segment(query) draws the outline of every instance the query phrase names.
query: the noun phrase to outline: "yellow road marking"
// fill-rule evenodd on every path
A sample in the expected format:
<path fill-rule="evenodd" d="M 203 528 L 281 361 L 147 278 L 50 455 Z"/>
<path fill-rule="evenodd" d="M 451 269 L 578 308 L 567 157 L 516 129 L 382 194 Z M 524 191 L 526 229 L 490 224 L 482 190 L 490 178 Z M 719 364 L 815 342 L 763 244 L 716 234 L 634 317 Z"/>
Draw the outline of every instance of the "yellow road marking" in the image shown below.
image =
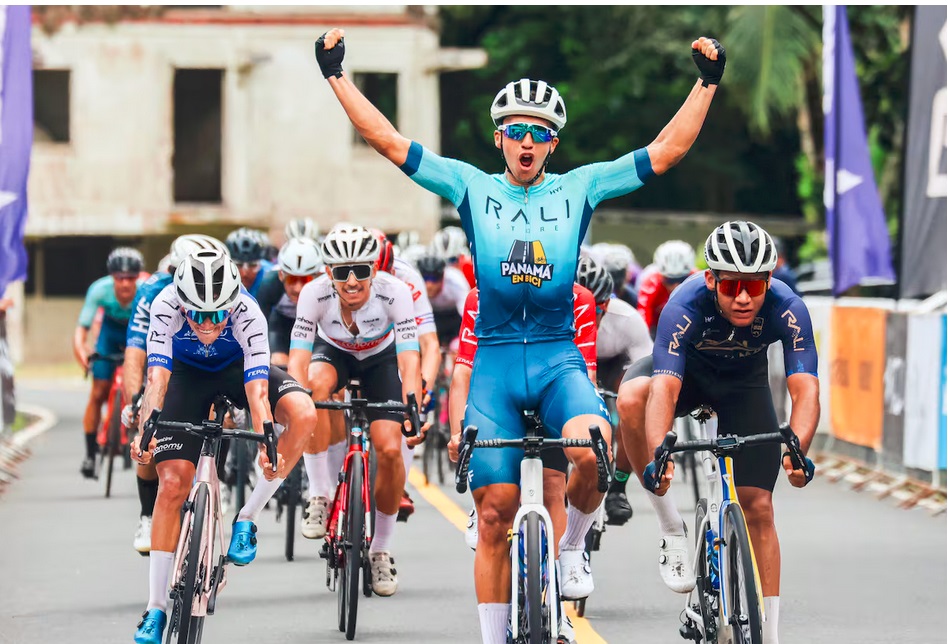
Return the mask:
<path fill-rule="evenodd" d="M 426 484 L 424 476 L 417 468 L 411 468 L 408 481 L 422 498 L 435 508 L 453 525 L 462 532 L 466 531 L 468 515 L 456 502 L 443 493 L 438 486 Z M 578 644 L 606 644 L 606 640 L 601 637 L 593 628 L 587 619 L 578 617 L 570 602 L 564 602 L 567 614 L 572 622 Z"/>

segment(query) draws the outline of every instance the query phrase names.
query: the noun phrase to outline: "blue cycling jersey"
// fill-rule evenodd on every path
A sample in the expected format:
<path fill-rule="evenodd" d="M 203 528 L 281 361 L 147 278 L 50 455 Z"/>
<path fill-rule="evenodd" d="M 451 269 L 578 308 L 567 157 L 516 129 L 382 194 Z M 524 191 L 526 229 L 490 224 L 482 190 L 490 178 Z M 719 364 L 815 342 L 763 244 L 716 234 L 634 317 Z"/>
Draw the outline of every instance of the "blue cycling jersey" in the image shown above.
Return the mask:
<path fill-rule="evenodd" d="M 719 312 L 714 291 L 707 288 L 704 273 L 700 272 L 690 277 L 673 292 L 659 319 L 653 351 L 653 374 L 684 378 L 686 361 L 689 368 L 709 369 L 714 373 L 747 373 L 750 361 L 766 359 L 767 346 L 777 341 L 782 342 L 787 377 L 801 372 L 817 376 L 818 359 L 809 313 L 802 299 L 780 280 L 772 279 L 762 307 L 750 326 L 736 328 Z"/>
<path fill-rule="evenodd" d="M 93 282 L 88 289 L 85 300 L 78 319 L 78 325 L 88 330 L 92 325 L 98 308 L 103 308 L 104 316 L 104 321 L 113 323 L 117 326 L 124 327 L 128 322 L 132 314 L 132 302 L 125 306 L 121 305 L 116 298 L 114 287 L 114 279 L 110 274 Z M 136 285 L 140 287 L 144 280 L 138 278 Z"/>
<path fill-rule="evenodd" d="M 165 287 L 173 281 L 173 275 L 163 271 L 152 275 L 144 283 L 139 286 L 134 299 L 135 307 L 127 329 L 126 346 L 144 351 L 146 350 L 147 337 L 149 326 L 151 304 Z"/>
<path fill-rule="evenodd" d="M 260 268 L 257 273 L 254 282 L 247 290 L 250 294 L 252 296 L 256 299 L 259 291 L 264 282 L 265 276 L 278 268 L 274 264 L 266 260 L 261 260 L 260 264 Z"/>
<path fill-rule="evenodd" d="M 472 251 L 481 304 L 475 331 L 481 345 L 569 340 L 574 337 L 573 288 L 580 242 L 585 235 L 594 209 L 601 201 L 629 193 L 640 187 L 653 173 L 647 151 L 643 147 L 614 161 L 583 166 L 563 175 L 547 174 L 541 183 L 527 189 L 511 184 L 503 174 L 489 175 L 466 163 L 441 157 L 413 141 L 407 159 L 401 168 L 414 182 L 452 202 L 458 211 Z"/>

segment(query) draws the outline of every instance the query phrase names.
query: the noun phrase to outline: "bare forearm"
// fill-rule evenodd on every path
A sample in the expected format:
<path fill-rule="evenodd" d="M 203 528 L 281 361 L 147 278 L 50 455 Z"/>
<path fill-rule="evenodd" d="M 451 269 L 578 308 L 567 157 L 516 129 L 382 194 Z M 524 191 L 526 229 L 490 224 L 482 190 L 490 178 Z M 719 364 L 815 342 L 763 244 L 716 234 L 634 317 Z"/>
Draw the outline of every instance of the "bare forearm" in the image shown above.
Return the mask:
<path fill-rule="evenodd" d="M 130 403 L 135 395 L 140 392 L 143 380 L 146 352 L 140 349 L 130 347 L 125 350 L 123 374 L 123 383 L 124 393 L 126 401 Z"/>
<path fill-rule="evenodd" d="M 819 387 L 818 380 L 813 376 L 806 374 L 795 374 L 788 379 L 788 388 L 792 403 L 790 425 L 799 438 L 804 453 L 808 452 L 816 431 L 820 414 Z"/>
<path fill-rule="evenodd" d="M 288 373 L 292 378 L 305 387 L 308 386 L 308 366 L 310 362 L 312 354 L 302 349 L 290 349 L 287 368 Z"/>
<path fill-rule="evenodd" d="M 258 433 L 263 433 L 263 422 L 273 420 L 269 404 L 268 395 L 268 380 L 264 379 L 257 379 L 246 383 L 245 390 L 247 397 L 249 410 L 254 431 Z"/>
<path fill-rule="evenodd" d="M 662 378 L 662 376 L 653 377 L 646 408 L 645 425 L 649 454 L 661 443 L 667 433 L 672 427 L 677 399 L 677 391 L 674 391 L 664 383 L 656 382 L 656 378 Z"/>
<path fill-rule="evenodd" d="M 662 174 L 681 161 L 693 145 L 702 127 L 717 87 L 716 85 L 703 86 L 699 79 L 680 109 L 651 144 L 647 148 L 653 171 L 657 174 Z"/>
<path fill-rule="evenodd" d="M 441 354 L 440 345 L 436 333 L 427 333 L 419 337 L 419 341 L 421 352 L 421 365 L 422 376 L 430 389 L 434 388 L 437 381 L 438 374 L 441 364 Z"/>
<path fill-rule="evenodd" d="M 73 349 L 75 357 L 81 360 L 81 356 L 83 356 L 89 332 L 89 329 L 79 326 L 75 328 L 73 343 Z"/>
<path fill-rule="evenodd" d="M 419 403 L 421 392 L 420 355 L 419 351 L 407 350 L 398 354 L 397 359 L 399 371 L 402 379 L 403 401 L 407 402 L 407 395 L 410 393 L 415 393 Z"/>
<path fill-rule="evenodd" d="M 463 419 L 468 397 L 470 387 L 471 371 L 470 367 L 459 364 L 455 366 L 452 378 L 449 393 L 449 421 L 452 435 L 457 435 L 461 433 L 462 429 Z"/>
<path fill-rule="evenodd" d="M 139 416 L 139 421 L 142 425 L 149 418 L 154 410 L 162 408 L 170 376 L 170 372 L 160 367 L 153 367 L 148 370 L 147 382 L 143 399 L 142 412 Z"/>
<path fill-rule="evenodd" d="M 347 74 L 343 73 L 341 77 L 330 77 L 329 83 L 356 130 L 375 150 L 397 165 L 402 165 L 407 159 L 410 141 L 398 133 L 393 125 L 358 89 L 350 80 Z"/>

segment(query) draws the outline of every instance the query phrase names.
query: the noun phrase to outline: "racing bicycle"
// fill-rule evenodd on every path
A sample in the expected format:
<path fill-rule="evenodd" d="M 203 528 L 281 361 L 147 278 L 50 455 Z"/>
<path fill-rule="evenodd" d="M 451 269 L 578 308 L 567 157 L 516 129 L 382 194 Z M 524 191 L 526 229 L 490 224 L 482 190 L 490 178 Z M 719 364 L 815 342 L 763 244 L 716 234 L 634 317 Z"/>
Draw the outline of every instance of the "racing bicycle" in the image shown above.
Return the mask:
<path fill-rule="evenodd" d="M 704 643 L 761 644 L 764 615 L 759 574 L 743 511 L 737 498 L 732 455 L 746 446 L 768 443 L 786 443 L 794 469 L 803 469 L 805 461 L 798 439 L 788 424 L 781 425 L 779 432 L 746 436 L 727 435 L 709 438 L 706 423 L 714 415 L 710 407 L 702 406 L 692 413 L 699 427 L 697 440 L 678 442 L 674 431 L 670 431 L 654 453 L 656 480 L 661 480 L 672 453 L 693 453 L 697 455 L 710 493 L 697 503 L 695 525 L 695 588 L 688 594 L 679 632 L 682 638 Z"/>
<path fill-rule="evenodd" d="M 374 503 L 371 484 L 369 452 L 369 423 L 365 413 L 368 409 L 406 413 L 411 420 L 411 430 L 401 429 L 406 436 L 415 436 L 420 430 L 419 410 L 414 392 L 407 395 L 408 403 L 394 402 L 371 403 L 361 397 L 361 383 L 353 378 L 348 385 L 351 396 L 350 401 L 313 401 L 317 409 L 348 410 L 348 449 L 339 476 L 339 480 L 329 512 L 325 541 L 319 556 L 327 561 L 326 582 L 328 589 L 337 593 L 337 624 L 340 631 L 345 633 L 347 641 L 355 638 L 358 609 L 358 599 L 360 591 L 367 597 L 371 596 L 371 566 L 369 552 L 373 535 L 373 515 Z"/>
<path fill-rule="evenodd" d="M 517 448 L 525 451 L 521 464 L 521 501 L 511 529 L 511 619 L 510 630 L 513 644 L 544 644 L 557 641 L 560 620 L 555 561 L 555 551 L 551 544 L 554 534 L 551 518 L 543 503 L 543 468 L 541 453 L 543 449 L 581 447 L 592 448 L 596 457 L 598 475 L 597 488 L 599 492 L 607 492 L 610 480 L 607 446 L 597 425 L 589 426 L 590 439 L 545 438 L 541 421 L 526 411 L 525 436 L 521 439 L 503 439 L 477 440 L 477 429 L 474 425 L 465 428 L 459 448 L 455 484 L 457 491 L 463 495 L 467 490 L 469 461 L 474 448 Z"/>
<path fill-rule="evenodd" d="M 113 354 L 92 353 L 88 359 L 90 365 L 96 361 L 108 362 L 115 365 L 108 396 L 106 409 L 97 438 L 99 452 L 94 471 L 94 477 L 97 481 L 104 472 L 105 480 L 105 497 L 110 499 L 114 468 L 115 457 L 123 458 L 123 469 L 129 469 L 131 465 L 130 457 L 128 453 L 128 431 L 121 421 L 121 415 L 125 402 L 123 390 L 123 369 L 124 357 L 123 353 Z"/>
<path fill-rule="evenodd" d="M 140 445 L 146 450 L 155 431 L 159 429 L 174 433 L 186 433 L 203 439 L 192 488 L 182 510 L 182 524 L 178 543 L 174 553 L 170 595 L 173 604 L 168 623 L 166 644 L 199 644 L 202 639 L 205 617 L 214 614 L 218 593 L 226 585 L 225 566 L 227 562 L 223 530 L 217 462 L 222 440 L 243 439 L 264 444 L 272 469 L 276 472 L 277 458 L 277 441 L 272 424 L 268 421 L 264 422 L 263 433 L 239 430 L 225 430 L 222 426 L 225 413 L 235 405 L 223 395 L 214 400 L 214 418 L 197 424 L 159 420 L 160 410 L 154 410 L 144 426 Z M 215 553 L 215 535 L 218 551 L 222 554 Z"/>

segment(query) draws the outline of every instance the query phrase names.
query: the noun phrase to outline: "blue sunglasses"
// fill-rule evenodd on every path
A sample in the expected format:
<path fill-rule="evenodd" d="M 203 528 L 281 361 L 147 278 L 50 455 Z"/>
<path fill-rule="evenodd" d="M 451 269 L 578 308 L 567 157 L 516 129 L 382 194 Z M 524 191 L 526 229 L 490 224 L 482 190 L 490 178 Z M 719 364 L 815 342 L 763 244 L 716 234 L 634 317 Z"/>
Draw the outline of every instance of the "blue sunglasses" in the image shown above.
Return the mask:
<path fill-rule="evenodd" d="M 519 123 L 512 123 L 499 126 L 498 130 L 504 134 L 507 138 L 517 141 L 523 140 L 527 133 L 530 133 L 534 142 L 545 143 L 549 142 L 558 135 L 557 131 L 542 125 L 537 124 Z"/>
<path fill-rule="evenodd" d="M 202 324 L 206 321 L 211 321 L 212 324 L 219 324 L 226 320 L 230 314 L 230 310 L 210 311 L 198 311 L 186 310 L 187 317 L 198 325 Z"/>

